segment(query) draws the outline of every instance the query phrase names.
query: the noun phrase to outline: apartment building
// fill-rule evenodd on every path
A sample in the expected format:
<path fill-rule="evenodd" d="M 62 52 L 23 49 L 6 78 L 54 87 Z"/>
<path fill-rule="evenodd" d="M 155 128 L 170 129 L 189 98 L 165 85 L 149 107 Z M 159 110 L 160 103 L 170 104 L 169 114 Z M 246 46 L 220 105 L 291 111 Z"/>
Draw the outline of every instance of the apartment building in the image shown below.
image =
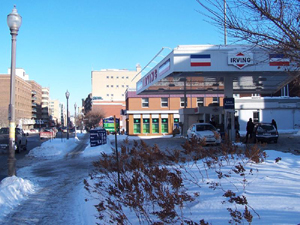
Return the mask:
<path fill-rule="evenodd" d="M 60 103 L 59 100 L 50 100 L 49 103 L 49 114 L 53 124 L 51 125 L 54 126 L 58 124 L 61 124 L 61 115 L 60 111 L 61 111 L 60 107 Z"/>
<path fill-rule="evenodd" d="M 28 128 L 35 123 L 32 120 L 32 89 L 31 84 L 19 76 L 15 76 L 15 121 L 16 125 L 22 126 L 24 129 Z M 8 106 L 10 102 L 10 74 L 0 74 L 0 127 L 4 127 L 9 125 L 8 116 Z"/>
<path fill-rule="evenodd" d="M 42 127 L 48 126 L 49 122 L 49 104 L 50 96 L 49 98 L 50 92 L 50 91 L 48 87 L 43 87 L 42 90 Z"/>
<path fill-rule="evenodd" d="M 104 117 L 116 116 L 117 118 L 121 117 L 120 111 L 125 109 L 125 93 L 128 88 L 135 88 L 137 82 L 141 77 L 141 67 L 138 63 L 136 66 L 136 70 L 116 69 L 104 69 L 100 71 L 93 71 L 91 76 L 92 80 L 92 111 L 99 111 L 103 113 Z M 121 130 L 125 125 L 125 120 L 120 119 L 120 124 Z"/>
<path fill-rule="evenodd" d="M 193 110 L 199 107 L 210 106 L 208 111 L 200 119 L 207 123 L 213 115 L 217 123 L 221 124 L 222 120 L 221 109 L 223 105 L 223 95 L 209 94 L 204 95 L 204 94 L 186 95 L 186 102 L 184 95 L 137 95 L 135 89 L 129 89 L 126 93 L 126 109 L 125 113 L 126 119 L 126 128 L 128 135 L 145 136 L 167 135 L 172 134 L 174 128 L 179 126 L 180 120 L 180 109 L 189 108 L 193 108 Z"/>
<path fill-rule="evenodd" d="M 40 85 L 36 82 L 32 80 L 29 80 L 28 82 L 29 84 L 30 82 L 32 91 L 31 92 L 32 112 L 31 119 L 35 121 L 35 123 L 33 126 L 34 128 L 38 128 L 39 126 L 37 121 L 40 121 L 42 117 L 42 110 L 41 106 L 42 100 L 42 86 Z"/>

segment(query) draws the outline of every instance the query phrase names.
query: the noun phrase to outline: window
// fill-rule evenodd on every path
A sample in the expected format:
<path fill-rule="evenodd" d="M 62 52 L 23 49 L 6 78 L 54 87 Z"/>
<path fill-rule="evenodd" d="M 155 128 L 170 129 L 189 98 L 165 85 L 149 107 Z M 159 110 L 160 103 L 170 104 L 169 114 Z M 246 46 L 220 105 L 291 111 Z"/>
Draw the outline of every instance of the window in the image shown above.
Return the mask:
<path fill-rule="evenodd" d="M 126 75 L 126 79 L 129 79 L 128 75 L 127 77 Z"/>
<path fill-rule="evenodd" d="M 180 100 L 180 107 L 185 107 L 185 104 L 184 97 L 181 97 Z"/>
<path fill-rule="evenodd" d="M 119 76 L 117 76 L 116 79 L 119 79 Z"/>
<path fill-rule="evenodd" d="M 219 97 L 213 97 L 213 103 L 219 103 Z"/>
<path fill-rule="evenodd" d="M 112 84 L 111 87 L 114 87 Z"/>
<path fill-rule="evenodd" d="M 197 97 L 197 106 L 199 107 L 200 106 L 204 106 L 204 97 Z"/>
<path fill-rule="evenodd" d="M 107 88 L 109 88 L 109 85 L 106 85 Z"/>
<path fill-rule="evenodd" d="M 111 94 L 111 96 L 114 96 L 114 94 Z"/>
<path fill-rule="evenodd" d="M 159 133 L 159 120 L 155 118 L 153 118 L 152 121 L 152 133 Z"/>
<path fill-rule="evenodd" d="M 129 86 L 130 85 L 126 85 L 127 89 Z"/>
<path fill-rule="evenodd" d="M 253 112 L 253 121 L 254 123 L 258 123 L 259 121 L 259 112 L 257 111 L 255 112 Z"/>
<path fill-rule="evenodd" d="M 149 98 L 142 98 L 142 107 L 149 107 Z"/>
<path fill-rule="evenodd" d="M 124 79 L 124 76 L 122 76 L 122 79 Z"/>
<path fill-rule="evenodd" d="M 150 119 L 143 119 L 143 133 L 150 133 Z"/>
<path fill-rule="evenodd" d="M 109 76 L 106 76 L 107 79 L 109 79 Z"/>
<path fill-rule="evenodd" d="M 119 86 L 120 85 L 116 85 L 117 89 Z"/>
<path fill-rule="evenodd" d="M 162 126 L 161 124 L 162 128 L 162 133 L 168 133 L 168 119 L 166 118 L 162 118 Z"/>
<path fill-rule="evenodd" d="M 139 134 L 141 132 L 140 119 L 134 119 L 134 123 L 133 132 L 135 134 Z"/>
<path fill-rule="evenodd" d="M 121 86 L 124 88 L 124 85 Z"/>
<path fill-rule="evenodd" d="M 109 94 L 105 95 L 108 96 L 109 96 Z"/>
<path fill-rule="evenodd" d="M 168 107 L 168 98 L 161 98 L 161 107 Z"/>
<path fill-rule="evenodd" d="M 113 76 L 110 77 L 113 78 Z"/>

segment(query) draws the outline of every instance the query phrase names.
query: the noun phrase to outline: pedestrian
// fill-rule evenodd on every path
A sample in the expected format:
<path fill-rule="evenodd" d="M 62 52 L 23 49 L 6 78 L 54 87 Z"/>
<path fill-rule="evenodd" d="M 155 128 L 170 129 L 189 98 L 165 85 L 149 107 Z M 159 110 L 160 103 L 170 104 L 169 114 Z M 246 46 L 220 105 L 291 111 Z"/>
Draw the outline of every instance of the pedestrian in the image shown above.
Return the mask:
<path fill-rule="evenodd" d="M 253 131 L 254 127 L 254 123 L 252 122 L 252 118 L 249 118 L 249 122 L 248 120 L 246 128 L 247 133 L 246 134 L 246 138 L 245 143 L 247 143 L 248 139 L 249 134 L 250 135 L 250 139 L 252 139 Z"/>
<path fill-rule="evenodd" d="M 211 124 L 215 127 L 216 127 L 216 123 L 213 116 L 212 118 L 211 116 L 210 124 Z"/>
<path fill-rule="evenodd" d="M 235 120 L 235 126 L 236 134 L 236 138 L 240 138 L 240 132 L 239 134 L 240 127 L 239 120 L 238 122 L 238 118 L 236 115 Z"/>
<path fill-rule="evenodd" d="M 275 120 L 273 118 L 272 120 L 272 124 L 276 129 L 277 131 L 277 124 Z"/>

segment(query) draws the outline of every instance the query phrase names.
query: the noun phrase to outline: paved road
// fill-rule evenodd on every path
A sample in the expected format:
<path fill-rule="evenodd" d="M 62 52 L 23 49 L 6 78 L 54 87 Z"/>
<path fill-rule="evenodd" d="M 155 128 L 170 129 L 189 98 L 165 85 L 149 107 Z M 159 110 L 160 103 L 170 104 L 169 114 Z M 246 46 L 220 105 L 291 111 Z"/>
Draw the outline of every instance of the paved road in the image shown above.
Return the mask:
<path fill-rule="evenodd" d="M 293 134 L 280 134 L 278 141 L 278 143 L 266 143 L 258 146 L 263 150 L 275 150 L 284 152 L 288 152 L 299 155 L 300 153 L 300 136 L 296 136 Z M 182 150 L 181 144 L 182 145 L 185 143 L 186 139 L 184 138 L 175 138 L 171 137 L 169 138 L 163 138 L 143 139 L 143 140 L 147 145 L 152 146 L 155 144 L 158 145 L 161 150 L 163 150 L 167 148 L 170 150 L 176 149 L 178 150 Z M 119 147 L 123 144 L 124 146 L 124 141 L 118 141 L 118 147 Z M 111 142 L 114 147 L 114 141 L 111 141 Z M 249 145 L 253 145 L 252 142 L 251 144 L 247 144 Z M 132 147 L 132 142 L 131 145 Z"/>
<path fill-rule="evenodd" d="M 30 150 L 41 145 L 47 139 L 41 140 L 40 141 L 39 134 L 29 134 L 29 136 L 27 136 L 27 141 L 28 141 L 27 145 L 27 149 L 26 151 L 22 151 L 19 153 L 16 152 L 15 154 L 16 162 L 16 167 L 19 168 L 19 163 L 25 156 Z M 8 156 L 6 152 L 1 152 L 0 155 L 0 181 L 8 175 L 7 166 L 8 168 L 7 159 L 8 161 Z"/>

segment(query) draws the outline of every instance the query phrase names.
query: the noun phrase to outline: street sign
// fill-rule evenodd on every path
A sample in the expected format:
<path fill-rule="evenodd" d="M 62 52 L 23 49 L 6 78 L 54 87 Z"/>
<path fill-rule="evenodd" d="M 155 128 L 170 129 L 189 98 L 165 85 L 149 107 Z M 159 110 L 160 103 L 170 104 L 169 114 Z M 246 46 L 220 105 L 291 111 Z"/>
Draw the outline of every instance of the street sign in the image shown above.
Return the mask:
<path fill-rule="evenodd" d="M 91 130 L 90 131 L 90 146 L 93 147 L 105 144 L 107 144 L 107 137 L 106 130 L 104 129 L 93 129 Z"/>
<path fill-rule="evenodd" d="M 235 103 L 234 98 L 224 98 L 223 101 L 223 109 L 234 109 L 234 105 Z"/>

